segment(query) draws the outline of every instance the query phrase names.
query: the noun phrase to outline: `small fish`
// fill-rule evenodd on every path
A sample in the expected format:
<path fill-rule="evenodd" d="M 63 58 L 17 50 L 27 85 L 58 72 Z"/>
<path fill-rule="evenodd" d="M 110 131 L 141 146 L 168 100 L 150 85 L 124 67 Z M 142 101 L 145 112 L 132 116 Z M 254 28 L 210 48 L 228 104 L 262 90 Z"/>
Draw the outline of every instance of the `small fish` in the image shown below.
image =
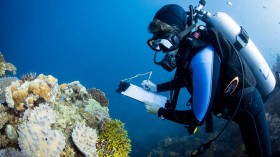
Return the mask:
<path fill-rule="evenodd" d="M 227 0 L 227 5 L 232 6 L 233 5 L 232 2 L 228 1 Z"/>

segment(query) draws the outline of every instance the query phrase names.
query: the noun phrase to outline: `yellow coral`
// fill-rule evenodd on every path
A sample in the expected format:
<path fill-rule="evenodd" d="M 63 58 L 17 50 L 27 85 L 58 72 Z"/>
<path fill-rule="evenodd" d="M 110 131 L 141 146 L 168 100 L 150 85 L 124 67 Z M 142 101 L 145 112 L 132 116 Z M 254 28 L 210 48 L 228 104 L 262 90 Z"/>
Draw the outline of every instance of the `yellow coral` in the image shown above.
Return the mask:
<path fill-rule="evenodd" d="M 52 86 L 53 85 L 59 81 L 51 75 L 48 75 L 46 79 L 46 82 Z"/>
<path fill-rule="evenodd" d="M 63 89 L 67 87 L 67 85 L 68 84 L 64 83 L 59 86 L 61 90 L 62 89 Z"/>
<path fill-rule="evenodd" d="M 42 74 L 40 74 L 37 78 L 41 80 L 45 80 L 46 78 L 46 76 Z"/>
<path fill-rule="evenodd" d="M 12 93 L 13 98 L 15 105 L 16 109 L 20 111 L 24 110 L 24 101 L 27 96 L 28 96 L 28 92 L 27 91 L 23 89 L 19 89 L 19 90 L 13 92 Z M 12 90 L 13 91 L 13 87 Z"/>
<path fill-rule="evenodd" d="M 128 155 L 131 150 L 131 141 L 128 137 L 127 131 L 124 128 L 124 123 L 123 123 L 119 120 L 111 120 L 107 122 L 106 122 L 104 131 L 100 133 L 97 145 L 98 151 L 98 155 L 104 157 L 128 157 Z"/>
<path fill-rule="evenodd" d="M 46 84 L 48 83 L 46 83 L 42 81 L 43 82 L 32 82 L 29 87 L 28 91 L 32 93 L 36 94 L 43 98 L 47 101 L 51 100 L 50 99 L 50 94 L 51 88 Z"/>

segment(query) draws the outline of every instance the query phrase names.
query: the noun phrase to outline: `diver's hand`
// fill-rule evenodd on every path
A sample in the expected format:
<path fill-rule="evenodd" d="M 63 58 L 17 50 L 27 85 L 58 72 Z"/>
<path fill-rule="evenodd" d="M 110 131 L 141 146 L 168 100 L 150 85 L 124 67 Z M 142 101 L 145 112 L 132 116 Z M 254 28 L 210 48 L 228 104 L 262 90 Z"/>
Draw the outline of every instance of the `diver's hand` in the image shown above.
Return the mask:
<path fill-rule="evenodd" d="M 145 90 L 152 92 L 157 92 L 157 85 L 148 80 L 143 80 L 141 84 Z"/>
<path fill-rule="evenodd" d="M 158 113 L 159 108 L 160 110 L 160 106 L 157 104 L 145 101 L 144 102 L 145 106 L 148 113 L 155 114 L 157 115 Z"/>

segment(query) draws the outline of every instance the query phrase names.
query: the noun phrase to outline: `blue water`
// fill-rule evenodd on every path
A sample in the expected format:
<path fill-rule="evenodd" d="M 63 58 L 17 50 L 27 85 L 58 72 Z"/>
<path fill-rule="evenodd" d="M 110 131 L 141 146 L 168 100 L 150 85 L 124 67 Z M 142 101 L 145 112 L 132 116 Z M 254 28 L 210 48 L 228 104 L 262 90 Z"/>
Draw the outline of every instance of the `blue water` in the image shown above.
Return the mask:
<path fill-rule="evenodd" d="M 153 53 L 146 44 L 146 40 L 152 35 L 147 33 L 147 25 L 152 19 L 154 14 L 161 6 L 171 3 L 177 3 L 187 9 L 189 4 L 198 5 L 198 0 L 173 1 L 169 0 L 133 0 L 120 1 L 70 0 L 0 0 L 0 50 L 4 55 L 7 61 L 13 63 L 18 69 L 17 76 L 30 72 L 42 73 L 46 75 L 52 75 L 58 79 L 60 84 L 78 80 L 87 88 L 98 88 L 104 91 L 110 102 L 109 107 L 110 117 L 123 121 L 132 141 L 132 149 L 131 156 L 144 156 L 160 142 L 163 138 L 186 135 L 187 133 L 183 126 L 167 121 L 162 121 L 155 116 L 147 113 L 143 104 L 129 99 L 116 93 L 115 90 L 120 80 L 141 73 L 153 70 L 152 81 L 158 83 L 172 79 L 172 74 L 165 71 L 153 64 Z M 270 65 L 275 61 L 275 55 L 279 53 L 280 29 L 280 16 L 279 12 L 280 0 L 250 0 L 244 1 L 232 0 L 232 6 L 228 5 L 226 0 L 219 1 L 207 1 L 206 9 L 211 12 L 223 11 L 229 14 L 241 25 L 245 28 Z M 183 104 L 187 101 L 188 95 L 185 91 L 180 97 L 180 107 L 184 108 Z M 148 77 L 144 77 L 133 80 L 137 84 Z"/>

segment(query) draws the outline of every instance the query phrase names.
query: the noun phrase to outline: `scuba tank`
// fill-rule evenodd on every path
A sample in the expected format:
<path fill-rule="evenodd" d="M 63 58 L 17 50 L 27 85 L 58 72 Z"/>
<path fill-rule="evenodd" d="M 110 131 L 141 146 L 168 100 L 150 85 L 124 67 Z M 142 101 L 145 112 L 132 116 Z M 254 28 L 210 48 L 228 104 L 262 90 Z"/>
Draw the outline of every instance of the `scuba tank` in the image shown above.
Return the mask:
<path fill-rule="evenodd" d="M 260 52 L 252 41 L 249 37 L 246 31 L 235 22 L 231 17 L 226 14 L 222 12 L 218 12 L 212 15 L 209 12 L 205 13 L 205 11 L 202 19 L 205 23 L 213 26 L 223 34 L 233 45 L 248 65 L 253 74 L 254 75 L 257 82 L 257 88 L 260 92 L 263 98 L 264 97 L 265 97 L 272 92 L 275 86 L 276 82 L 275 78 L 272 72 L 264 58 Z"/>

